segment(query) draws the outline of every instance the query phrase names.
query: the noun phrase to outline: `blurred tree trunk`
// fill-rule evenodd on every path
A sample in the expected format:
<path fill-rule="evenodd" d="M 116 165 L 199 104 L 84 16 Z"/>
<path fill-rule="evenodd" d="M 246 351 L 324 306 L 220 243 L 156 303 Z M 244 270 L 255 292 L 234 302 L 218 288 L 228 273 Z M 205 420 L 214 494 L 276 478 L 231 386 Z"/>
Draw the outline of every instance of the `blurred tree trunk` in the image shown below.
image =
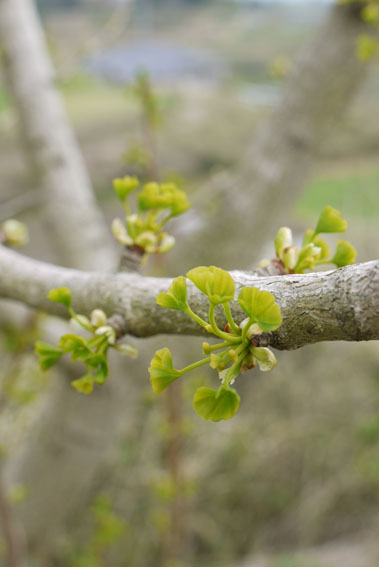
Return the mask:
<path fill-rule="evenodd" d="M 66 117 L 64 107 L 54 82 L 54 73 L 48 57 L 44 37 L 32 0 L 0 0 L 0 38 L 6 79 L 19 118 L 24 145 L 29 160 L 45 193 L 43 217 L 48 223 L 49 234 L 54 238 L 58 256 L 66 265 L 87 270 L 108 270 L 115 265 L 115 252 L 107 229 L 94 197 L 89 177 L 76 141 Z M 39 422 L 33 430 L 27 443 L 8 464 L 7 476 L 12 482 L 26 484 L 29 495 L 19 510 L 29 542 L 37 545 L 48 540 L 85 499 L 94 477 L 116 444 L 118 427 L 124 408 L 121 380 L 115 380 L 89 398 L 78 395 L 69 382 L 73 377 L 69 369 L 55 384 Z"/>
<path fill-rule="evenodd" d="M 207 219 L 205 215 L 201 224 L 198 219 L 194 226 L 199 226 L 199 230 L 191 241 L 198 264 L 220 264 L 227 269 L 244 269 L 259 259 L 262 247 L 281 225 L 288 224 L 294 202 L 302 190 L 310 174 L 324 139 L 333 132 L 356 92 L 360 88 L 370 66 L 357 58 L 357 39 L 363 33 L 370 33 L 369 25 L 363 23 L 360 16 L 361 5 L 354 4 L 333 6 L 312 41 L 300 53 L 295 61 L 282 98 L 278 106 L 263 124 L 249 146 L 243 150 L 241 163 L 237 172 L 224 172 L 215 176 L 206 189 L 212 202 L 212 220 Z M 240 245 L 236 254 L 236 243 Z M 199 201 L 204 202 L 200 194 Z"/>
<path fill-rule="evenodd" d="M 109 232 L 106 228 L 103 218 L 96 204 L 87 170 L 74 135 L 67 119 L 63 103 L 56 87 L 54 71 L 48 56 L 42 29 L 32 0 L 0 0 L 0 37 L 2 48 L 2 61 L 8 86 L 19 117 L 23 144 L 30 163 L 46 193 L 45 200 L 44 218 L 50 224 L 56 247 L 64 263 L 75 267 L 95 270 L 113 267 L 115 260 Z"/>

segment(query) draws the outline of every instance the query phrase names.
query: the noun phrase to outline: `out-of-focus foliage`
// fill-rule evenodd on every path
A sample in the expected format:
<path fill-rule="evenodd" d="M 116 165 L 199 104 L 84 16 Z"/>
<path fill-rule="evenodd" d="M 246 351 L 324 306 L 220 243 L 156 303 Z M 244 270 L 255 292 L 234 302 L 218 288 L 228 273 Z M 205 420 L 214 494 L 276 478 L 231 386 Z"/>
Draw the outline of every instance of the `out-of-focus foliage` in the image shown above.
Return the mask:
<path fill-rule="evenodd" d="M 361 4 L 362 8 L 361 15 L 362 13 L 362 19 L 373 28 L 373 32 L 371 35 L 365 34 L 358 39 L 357 50 L 357 54 L 363 61 L 367 61 L 374 58 L 374 57 L 378 59 L 379 51 L 379 4 L 378 0 L 371 0 L 367 2 L 366 0 L 340 0 L 340 4 L 350 4 L 352 3 Z"/>

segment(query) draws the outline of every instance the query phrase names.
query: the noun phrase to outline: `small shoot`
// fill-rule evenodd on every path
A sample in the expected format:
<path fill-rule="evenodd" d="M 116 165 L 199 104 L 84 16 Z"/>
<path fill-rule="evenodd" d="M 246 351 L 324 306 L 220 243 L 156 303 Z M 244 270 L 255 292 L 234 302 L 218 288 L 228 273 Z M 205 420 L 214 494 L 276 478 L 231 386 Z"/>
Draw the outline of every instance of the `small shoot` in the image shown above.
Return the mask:
<path fill-rule="evenodd" d="M 161 254 L 169 251 L 175 244 L 175 238 L 163 230 L 166 223 L 174 217 L 183 213 L 190 207 L 186 194 L 173 183 L 161 183 L 151 182 L 144 184 L 141 188 L 139 180 L 135 177 L 126 177 L 113 180 L 113 187 L 125 210 L 125 222 L 118 218 L 114 219 L 112 226 L 112 231 L 116 240 L 123 245 L 138 250 L 142 256 L 149 254 Z M 137 198 L 137 213 L 133 212 L 128 201 L 129 194 L 138 189 L 139 191 Z"/>
<path fill-rule="evenodd" d="M 212 421 L 218 421 L 231 418 L 238 410 L 240 400 L 236 391 L 230 387 L 240 373 L 244 373 L 257 365 L 263 371 L 271 370 L 278 363 L 271 349 L 259 347 L 259 335 L 276 330 L 281 325 L 282 319 L 280 309 L 271 293 L 253 288 L 243 287 L 238 296 L 239 305 L 247 316 L 239 324 L 234 321 L 229 304 L 235 297 L 235 282 L 229 273 L 214 266 L 200 266 L 189 271 L 186 276 L 198 289 L 208 297 L 209 303 L 208 322 L 193 312 L 188 302 L 186 277 L 180 276 L 173 280 L 167 292 L 157 295 L 157 304 L 165 308 L 183 311 L 208 332 L 223 341 L 212 345 L 207 342 L 203 342 L 203 352 L 206 357 L 180 370 L 175 368 L 170 350 L 166 348 L 157 351 L 152 359 L 149 370 L 152 387 L 156 393 L 160 393 L 174 381 L 190 371 L 206 364 L 217 370 L 221 384 L 217 391 L 203 386 L 196 391 L 193 401 L 194 410 L 203 418 Z M 223 330 L 217 325 L 215 317 L 216 306 L 222 306 L 227 323 Z"/>
<path fill-rule="evenodd" d="M 51 301 L 61 304 L 67 308 L 71 317 L 71 321 L 75 328 L 83 329 L 92 335 L 88 338 L 72 333 L 64 335 L 60 338 L 57 346 L 51 345 L 42 341 L 37 341 L 35 345 L 35 352 L 39 359 L 39 363 L 42 370 L 46 370 L 52 367 L 65 354 L 70 354 L 73 361 L 81 360 L 87 368 L 87 374 L 71 382 L 73 386 L 82 393 L 91 393 L 95 383 L 103 385 L 109 374 L 107 355 L 109 348 L 113 348 L 122 354 L 135 358 L 138 353 L 134 346 L 127 344 L 117 345 L 117 337 L 115 329 L 108 322 L 107 316 L 102 309 L 96 309 L 92 311 L 89 318 L 75 312 L 71 305 L 72 301 L 70 288 L 65 287 L 50 290 L 48 297 Z"/>
<path fill-rule="evenodd" d="M 339 240 L 333 256 L 327 243 L 320 235 L 321 234 L 345 232 L 347 228 L 347 221 L 341 218 L 339 211 L 330 206 L 326 206 L 321 213 L 316 226 L 315 230 L 309 229 L 305 232 L 301 249 L 293 244 L 292 231 L 287 227 L 283 227 L 279 229 L 274 240 L 276 258 L 271 263 L 277 265 L 283 274 L 291 274 L 296 273 L 301 274 L 308 270 L 314 270 L 318 265 L 325 264 L 333 264 L 338 268 L 346 266 L 354 263 L 357 255 L 355 248 L 347 241 Z M 270 265 L 269 261 L 263 259 L 258 267 L 265 267 Z"/>

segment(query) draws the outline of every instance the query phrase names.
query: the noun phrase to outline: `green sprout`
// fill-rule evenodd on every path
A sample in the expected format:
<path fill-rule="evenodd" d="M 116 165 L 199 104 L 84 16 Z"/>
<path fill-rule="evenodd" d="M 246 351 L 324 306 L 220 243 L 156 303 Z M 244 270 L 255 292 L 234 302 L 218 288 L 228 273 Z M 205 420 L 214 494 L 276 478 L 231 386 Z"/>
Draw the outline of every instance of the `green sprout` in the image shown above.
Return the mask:
<path fill-rule="evenodd" d="M 124 207 L 126 218 L 125 223 L 116 217 L 112 224 L 112 232 L 117 241 L 125 246 L 137 248 L 143 257 L 147 254 L 164 253 L 170 250 L 175 245 L 175 238 L 164 231 L 163 228 L 170 219 L 185 212 L 190 207 L 186 194 L 173 183 L 162 183 L 150 182 L 140 187 L 139 179 L 127 176 L 120 179 L 114 179 L 113 184 L 114 190 Z M 137 200 L 137 213 L 133 213 L 128 202 L 129 194 L 139 187 L 139 192 Z"/>
<path fill-rule="evenodd" d="M 354 263 L 357 255 L 355 248 L 347 241 L 339 240 L 335 251 L 332 257 L 328 243 L 318 235 L 322 233 L 336 233 L 345 232 L 347 227 L 347 221 L 341 218 L 340 212 L 330 206 L 326 206 L 321 213 L 314 231 L 310 229 L 306 231 L 303 240 L 301 250 L 293 244 L 292 231 L 287 227 L 283 227 L 278 230 L 274 242 L 276 254 L 276 258 L 272 261 L 278 263 L 282 273 L 287 274 L 297 273 L 301 274 L 308 270 L 314 270 L 316 266 L 323 264 L 333 264 L 338 268 L 346 266 Z M 264 267 L 271 263 L 267 260 L 262 260 L 257 267 Z"/>
<path fill-rule="evenodd" d="M 159 394 L 171 383 L 186 373 L 204 365 L 209 365 L 218 372 L 221 384 L 217 391 L 203 386 L 197 390 L 193 399 L 194 410 L 203 418 L 214 422 L 231 418 L 238 410 L 240 398 L 236 391 L 231 387 L 240 372 L 244 373 L 258 364 L 260 370 L 265 371 L 273 369 L 278 361 L 272 351 L 265 347 L 259 347 L 259 335 L 276 330 L 281 325 L 282 319 L 280 309 L 271 293 L 252 287 L 242 287 L 237 298 L 240 306 L 247 316 L 240 323 L 236 323 L 232 316 L 229 304 L 235 298 L 235 282 L 228 272 L 214 266 L 206 267 L 201 266 L 189 271 L 185 276 L 208 298 L 210 304 L 207 322 L 193 312 L 187 301 L 187 280 L 182 275 L 174 279 L 166 293 L 160 293 L 157 297 L 157 304 L 165 308 L 183 311 L 208 332 L 222 341 L 216 344 L 203 343 L 203 352 L 206 357 L 180 370 L 175 368 L 170 350 L 166 348 L 158 350 L 151 361 L 149 370 L 152 387 L 155 393 Z M 221 304 L 227 321 L 224 329 L 219 328 L 215 319 L 215 310 Z"/>
<path fill-rule="evenodd" d="M 87 374 L 71 382 L 78 391 L 84 393 L 91 393 L 95 383 L 103 385 L 109 374 L 107 355 L 109 348 L 113 348 L 122 354 L 135 358 L 138 353 L 134 346 L 127 344 L 117 345 L 117 338 L 115 329 L 109 324 L 106 314 L 100 309 L 93 310 L 88 318 L 75 312 L 71 306 L 71 292 L 66 286 L 50 290 L 48 297 L 51 301 L 64 305 L 68 310 L 74 324 L 87 331 L 92 335 L 89 339 L 72 333 L 64 335 L 60 338 L 57 346 L 51 345 L 42 341 L 37 341 L 35 345 L 35 352 L 38 356 L 41 369 L 46 370 L 56 364 L 63 354 L 70 353 L 73 361 L 80 360 L 87 366 Z"/>

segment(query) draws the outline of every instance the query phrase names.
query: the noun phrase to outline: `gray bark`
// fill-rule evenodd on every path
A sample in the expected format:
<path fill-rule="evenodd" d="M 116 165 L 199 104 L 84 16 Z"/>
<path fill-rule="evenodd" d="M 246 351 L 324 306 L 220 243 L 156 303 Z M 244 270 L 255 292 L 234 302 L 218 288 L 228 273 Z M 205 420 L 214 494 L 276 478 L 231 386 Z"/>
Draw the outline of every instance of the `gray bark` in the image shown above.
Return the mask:
<path fill-rule="evenodd" d="M 55 85 L 54 71 L 48 56 L 44 37 L 33 2 L 29 0 L 0 0 L 0 36 L 3 66 L 8 85 L 18 116 L 29 159 L 38 176 L 40 184 L 45 189 L 45 216 L 52 228 L 51 234 L 55 237 L 57 250 L 65 264 L 86 269 L 109 269 L 115 266 L 114 249 L 111 244 L 110 231 L 106 229 L 104 221 L 95 201 L 90 180 L 74 135 L 68 123 L 63 103 Z"/>
<path fill-rule="evenodd" d="M 267 339 L 269 344 L 281 350 L 289 350 L 320 341 L 345 340 L 355 341 L 379 339 L 379 260 L 330 271 L 298 275 L 259 277 L 248 272 L 231 271 L 238 290 L 241 286 L 255 286 L 273 293 L 282 311 L 283 325 Z M 134 274 L 122 274 L 110 275 L 66 269 L 26 258 L 12 251 L 2 248 L 0 252 L 0 271 L 2 275 L 0 286 L 0 296 L 24 302 L 31 306 L 53 314 L 66 316 L 66 310 L 46 299 L 49 290 L 55 287 L 67 286 L 72 290 L 74 308 L 80 313 L 87 314 L 96 307 L 104 309 L 108 316 L 116 313 L 122 316 L 125 322 L 124 332 L 139 337 L 145 337 L 157 334 L 204 334 L 203 330 L 182 312 L 163 309 L 155 304 L 158 292 L 167 291 L 172 279 L 144 277 Z M 190 305 L 195 312 L 206 319 L 209 301 L 189 282 Z M 246 317 L 235 301 L 231 310 L 237 322 Z M 224 322 L 223 316 L 219 313 L 220 325 Z"/>

